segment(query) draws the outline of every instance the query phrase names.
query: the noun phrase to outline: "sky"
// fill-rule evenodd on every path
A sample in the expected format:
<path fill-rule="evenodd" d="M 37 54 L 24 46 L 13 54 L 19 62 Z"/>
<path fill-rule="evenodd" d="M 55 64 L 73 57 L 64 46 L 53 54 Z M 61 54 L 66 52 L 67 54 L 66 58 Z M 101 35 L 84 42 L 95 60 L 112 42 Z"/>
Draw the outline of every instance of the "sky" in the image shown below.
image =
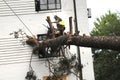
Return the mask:
<path fill-rule="evenodd" d="M 110 9 L 111 12 L 115 12 L 120 13 L 120 0 L 87 0 L 87 8 L 91 8 L 91 14 L 92 16 L 93 17 L 89 18 L 89 27 L 90 31 L 94 28 L 94 24 L 92 23 L 97 19 L 95 18 L 99 18 L 102 14 L 103 15 L 109 11 Z"/>

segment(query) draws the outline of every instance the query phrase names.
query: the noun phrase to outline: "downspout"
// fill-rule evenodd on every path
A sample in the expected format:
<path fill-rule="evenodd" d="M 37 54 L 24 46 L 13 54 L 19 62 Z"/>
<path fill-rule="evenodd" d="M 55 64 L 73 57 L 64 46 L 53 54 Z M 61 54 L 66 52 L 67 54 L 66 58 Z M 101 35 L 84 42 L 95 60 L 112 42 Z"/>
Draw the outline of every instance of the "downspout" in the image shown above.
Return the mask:
<path fill-rule="evenodd" d="M 82 71 L 82 67 L 81 60 L 80 49 L 78 45 L 77 47 L 77 51 L 78 57 L 79 69 L 79 80 L 83 80 Z M 74 10 L 75 23 L 75 30 L 76 34 L 78 32 L 78 28 L 77 15 L 76 6 L 76 2 L 77 1 L 73 0 Z"/>

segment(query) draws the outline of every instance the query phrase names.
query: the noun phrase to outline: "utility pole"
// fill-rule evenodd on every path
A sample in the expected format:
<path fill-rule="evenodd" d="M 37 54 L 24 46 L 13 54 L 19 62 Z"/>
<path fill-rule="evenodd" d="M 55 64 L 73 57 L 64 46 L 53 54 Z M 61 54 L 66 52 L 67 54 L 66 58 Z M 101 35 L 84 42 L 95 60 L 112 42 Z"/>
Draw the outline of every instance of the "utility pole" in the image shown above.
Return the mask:
<path fill-rule="evenodd" d="M 82 67 L 81 60 L 80 49 L 78 45 L 77 47 L 77 51 L 78 57 L 79 69 L 79 80 L 83 80 L 82 71 Z M 73 0 L 74 10 L 75 23 L 75 32 L 77 33 L 78 32 L 78 28 L 77 17 L 76 4 L 76 0 Z"/>

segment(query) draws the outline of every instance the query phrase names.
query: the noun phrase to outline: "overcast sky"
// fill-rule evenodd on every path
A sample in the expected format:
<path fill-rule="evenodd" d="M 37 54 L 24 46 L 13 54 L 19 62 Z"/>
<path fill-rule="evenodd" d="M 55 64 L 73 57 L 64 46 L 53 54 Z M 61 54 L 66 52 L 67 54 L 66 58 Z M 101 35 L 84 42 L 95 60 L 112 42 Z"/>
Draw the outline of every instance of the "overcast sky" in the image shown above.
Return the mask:
<path fill-rule="evenodd" d="M 101 17 L 99 16 L 103 15 L 108 12 L 108 10 L 112 11 L 113 12 L 119 12 L 120 14 L 120 0 L 87 0 L 87 7 L 90 8 L 91 8 L 91 10 L 92 18 L 89 18 L 89 26 L 91 31 L 94 25 L 93 26 L 93 22 L 94 22 L 96 18 Z"/>

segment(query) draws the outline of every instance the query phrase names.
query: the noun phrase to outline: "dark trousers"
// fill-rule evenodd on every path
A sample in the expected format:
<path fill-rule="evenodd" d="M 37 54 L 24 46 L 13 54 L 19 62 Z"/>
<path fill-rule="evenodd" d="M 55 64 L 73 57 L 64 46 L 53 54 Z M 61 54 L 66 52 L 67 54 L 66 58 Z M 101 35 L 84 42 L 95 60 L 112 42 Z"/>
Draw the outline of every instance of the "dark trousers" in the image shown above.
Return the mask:
<path fill-rule="evenodd" d="M 65 26 L 61 25 L 58 24 L 57 27 L 60 32 L 60 36 L 61 34 L 62 36 L 65 29 Z"/>

